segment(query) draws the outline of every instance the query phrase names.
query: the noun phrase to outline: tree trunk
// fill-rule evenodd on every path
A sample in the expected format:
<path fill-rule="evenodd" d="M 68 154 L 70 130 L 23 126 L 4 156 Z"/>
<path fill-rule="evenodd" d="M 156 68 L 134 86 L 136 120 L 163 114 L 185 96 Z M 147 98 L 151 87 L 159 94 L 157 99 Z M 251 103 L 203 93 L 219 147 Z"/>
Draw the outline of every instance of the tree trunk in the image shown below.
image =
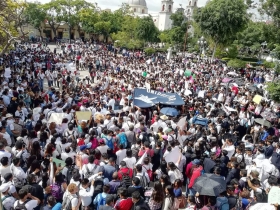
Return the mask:
<path fill-rule="evenodd" d="M 39 26 L 38 30 L 40 34 L 40 38 L 42 35 L 42 31 L 40 27 Z"/>
<path fill-rule="evenodd" d="M 214 59 L 217 46 L 217 42 L 215 42 L 215 43 L 212 56 L 211 61 L 213 62 Z"/>
<path fill-rule="evenodd" d="M 77 29 L 79 36 L 80 40 L 81 38 L 81 26 L 80 28 L 79 23 Z"/>

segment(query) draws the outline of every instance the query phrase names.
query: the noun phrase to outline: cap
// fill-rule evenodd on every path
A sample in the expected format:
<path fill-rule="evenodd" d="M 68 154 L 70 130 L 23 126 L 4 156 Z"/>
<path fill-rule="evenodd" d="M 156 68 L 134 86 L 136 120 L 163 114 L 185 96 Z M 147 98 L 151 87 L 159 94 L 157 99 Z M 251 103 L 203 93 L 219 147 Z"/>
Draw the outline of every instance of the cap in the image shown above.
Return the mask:
<path fill-rule="evenodd" d="M 166 115 L 162 115 L 161 117 L 160 115 L 160 119 L 164 120 L 168 120 L 168 117 Z"/>
<path fill-rule="evenodd" d="M 105 143 L 104 139 L 100 139 L 99 142 L 101 144 L 105 144 Z"/>
<path fill-rule="evenodd" d="M 108 111 L 104 114 L 106 115 L 110 115 L 111 113 L 112 112 Z"/>
<path fill-rule="evenodd" d="M 14 116 L 13 115 L 9 113 L 7 114 L 6 114 L 5 118 L 9 118 Z"/>
<path fill-rule="evenodd" d="M 200 160 L 196 159 L 195 158 L 192 162 L 192 164 L 196 165 L 200 165 Z"/>
<path fill-rule="evenodd" d="M 1 193 L 5 192 L 9 189 L 10 183 L 5 183 L 0 186 L 0 191 Z"/>
<path fill-rule="evenodd" d="M 82 151 L 86 149 L 87 147 L 87 145 L 83 145 L 81 146 L 80 147 L 80 151 Z"/>

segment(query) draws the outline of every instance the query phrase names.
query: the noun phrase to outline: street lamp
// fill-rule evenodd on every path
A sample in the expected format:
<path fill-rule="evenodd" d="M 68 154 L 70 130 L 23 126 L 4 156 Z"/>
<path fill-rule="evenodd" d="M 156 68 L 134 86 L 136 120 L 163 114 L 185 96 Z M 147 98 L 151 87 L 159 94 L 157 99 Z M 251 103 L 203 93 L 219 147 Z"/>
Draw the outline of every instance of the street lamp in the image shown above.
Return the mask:
<path fill-rule="evenodd" d="M 259 60 L 261 60 L 265 47 L 266 49 L 267 44 L 266 40 L 265 42 L 261 43 L 261 49 L 259 55 Z"/>
<path fill-rule="evenodd" d="M 205 46 L 207 43 L 204 37 L 203 36 L 197 41 L 199 42 L 197 42 L 200 48 L 200 54 L 204 55 L 205 53 Z"/>

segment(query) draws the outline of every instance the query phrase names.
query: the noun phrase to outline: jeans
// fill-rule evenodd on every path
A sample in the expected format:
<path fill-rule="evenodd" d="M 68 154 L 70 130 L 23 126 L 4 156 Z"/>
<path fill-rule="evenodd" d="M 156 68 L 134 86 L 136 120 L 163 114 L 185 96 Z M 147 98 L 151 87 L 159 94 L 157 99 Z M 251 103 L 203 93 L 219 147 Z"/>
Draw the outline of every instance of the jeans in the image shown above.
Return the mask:
<path fill-rule="evenodd" d="M 39 86 L 40 90 L 43 90 L 43 84 L 44 80 L 43 79 L 39 79 Z"/>
<path fill-rule="evenodd" d="M 196 192 L 193 188 L 190 188 L 189 191 L 189 195 L 194 196 L 195 196 Z"/>
<path fill-rule="evenodd" d="M 53 81 L 52 80 L 48 80 L 48 85 L 49 87 L 53 86 Z"/>
<path fill-rule="evenodd" d="M 186 183 L 186 195 L 188 195 L 189 189 L 188 188 L 189 180 L 190 182 L 189 178 L 187 178 Z"/>

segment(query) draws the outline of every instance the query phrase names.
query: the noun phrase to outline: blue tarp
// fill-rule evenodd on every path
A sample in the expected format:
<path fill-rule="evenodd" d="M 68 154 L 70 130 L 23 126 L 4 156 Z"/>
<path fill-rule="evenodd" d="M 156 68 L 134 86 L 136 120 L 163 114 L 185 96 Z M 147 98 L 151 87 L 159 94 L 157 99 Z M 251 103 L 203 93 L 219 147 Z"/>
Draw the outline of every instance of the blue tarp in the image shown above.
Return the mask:
<path fill-rule="evenodd" d="M 178 94 L 174 93 L 167 93 L 153 90 L 141 89 L 137 88 L 135 89 L 134 90 L 134 95 L 133 104 L 141 108 L 147 108 L 155 105 L 159 103 L 161 104 L 177 106 L 180 105 L 184 105 L 185 103 L 181 97 Z"/>
<path fill-rule="evenodd" d="M 195 124 L 205 126 L 209 125 L 208 124 L 208 119 L 206 118 L 200 118 L 196 116 L 194 118 L 193 116 L 192 123 Z"/>

